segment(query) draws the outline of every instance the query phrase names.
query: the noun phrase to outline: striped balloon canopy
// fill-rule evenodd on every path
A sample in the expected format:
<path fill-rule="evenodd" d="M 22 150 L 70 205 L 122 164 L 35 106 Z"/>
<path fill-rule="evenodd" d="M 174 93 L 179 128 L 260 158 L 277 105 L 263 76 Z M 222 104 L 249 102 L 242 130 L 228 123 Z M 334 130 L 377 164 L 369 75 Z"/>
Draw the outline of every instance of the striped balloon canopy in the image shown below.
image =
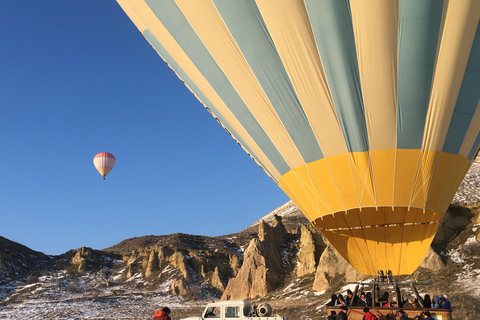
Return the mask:
<path fill-rule="evenodd" d="M 374 275 L 380 270 L 391 270 L 394 275 L 411 274 L 420 264 L 457 189 L 478 151 L 480 140 L 480 33 L 479 28 L 480 0 L 371 0 L 367 2 L 363 0 L 161 0 L 117 0 L 145 38 L 207 109 L 245 150 L 283 190 L 354 268 L 363 274 Z"/>
<path fill-rule="evenodd" d="M 99 172 L 103 177 L 103 181 L 105 178 L 115 165 L 116 161 L 115 157 L 110 153 L 106 152 L 103 152 L 96 154 L 93 161 L 94 165 Z"/>

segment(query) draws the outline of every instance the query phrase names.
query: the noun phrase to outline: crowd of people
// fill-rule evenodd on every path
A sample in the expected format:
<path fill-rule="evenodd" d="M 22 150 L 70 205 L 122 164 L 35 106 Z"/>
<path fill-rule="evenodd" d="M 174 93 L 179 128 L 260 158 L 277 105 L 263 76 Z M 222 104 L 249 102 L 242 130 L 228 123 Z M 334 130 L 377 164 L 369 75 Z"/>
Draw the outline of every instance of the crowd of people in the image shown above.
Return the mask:
<path fill-rule="evenodd" d="M 359 295 L 354 295 L 352 291 L 348 289 L 345 296 L 333 294 L 330 301 L 325 305 L 340 307 L 341 312 L 338 314 L 333 310 L 327 318 L 329 320 L 347 319 L 347 310 L 351 307 L 363 307 L 363 319 L 370 320 L 381 319 L 369 311 L 371 307 L 393 308 L 412 309 L 422 308 L 427 309 L 435 308 L 446 309 L 451 309 L 451 304 L 446 294 L 441 296 L 425 294 L 423 298 L 418 294 L 418 298 L 413 295 L 408 294 L 403 296 L 398 303 L 396 296 L 391 299 L 389 293 L 385 292 L 375 301 L 373 301 L 372 293 L 361 290 Z M 391 313 L 381 318 L 383 319 L 397 319 L 404 320 L 409 319 L 405 311 L 397 309 L 399 311 L 395 314 Z M 421 320 L 433 320 L 430 311 L 421 311 L 414 319 Z M 359 313 L 359 311 L 355 310 L 350 309 L 352 312 Z"/>
<path fill-rule="evenodd" d="M 356 295 L 354 296 L 352 291 L 349 288 L 346 293 L 346 296 L 333 294 L 330 301 L 325 305 L 330 306 L 347 306 L 368 307 L 372 307 L 374 303 L 373 302 L 372 293 L 361 291 L 360 295 Z M 383 307 L 388 308 L 392 307 L 407 308 L 420 308 L 422 307 L 417 298 L 412 295 L 405 295 L 402 300 L 397 303 L 395 296 L 391 300 L 389 292 L 384 292 L 378 299 L 374 307 Z M 425 294 L 423 298 L 420 297 L 423 308 L 436 308 L 449 309 L 452 307 L 447 295 L 437 296 L 438 295 L 430 296 L 429 294 Z"/>
<path fill-rule="evenodd" d="M 380 314 L 374 315 L 368 306 L 363 308 L 363 313 L 353 310 L 350 311 L 364 315 L 363 316 L 362 320 L 384 320 L 382 319 L 389 320 L 434 320 L 434 319 L 429 311 L 422 312 L 418 313 L 418 315 L 413 318 L 409 318 L 404 310 L 398 310 L 397 314 L 389 313 L 381 317 Z M 341 310 L 337 315 L 336 311 L 332 311 L 328 317 L 327 315 L 327 320 L 348 320 L 348 307 L 342 305 Z"/>

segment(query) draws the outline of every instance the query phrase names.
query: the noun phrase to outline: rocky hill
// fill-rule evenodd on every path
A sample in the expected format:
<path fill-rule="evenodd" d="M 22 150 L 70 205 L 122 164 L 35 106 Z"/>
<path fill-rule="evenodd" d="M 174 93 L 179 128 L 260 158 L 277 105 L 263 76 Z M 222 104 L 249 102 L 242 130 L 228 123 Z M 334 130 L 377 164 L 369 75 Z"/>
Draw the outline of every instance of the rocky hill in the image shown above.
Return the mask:
<path fill-rule="evenodd" d="M 0 237 L 0 317 L 13 319 L 31 317 L 32 312 L 44 319 L 91 319 L 95 318 L 138 319 L 150 319 L 155 309 L 167 305 L 174 310 L 173 319 L 199 314 L 201 306 L 213 299 L 249 299 L 258 302 L 267 301 L 276 309 L 276 313 L 288 316 L 292 319 L 317 319 L 325 316 L 324 307 L 331 293 L 344 293 L 350 286 L 347 281 L 370 280 L 353 270 L 317 230 L 311 227 L 306 219 L 292 202 L 288 202 L 239 233 L 216 237 L 180 234 L 139 237 L 125 240 L 114 246 L 103 250 L 80 248 L 58 256 L 47 256 Z M 480 212 L 478 183 L 480 176 L 479 165 L 475 163 L 465 179 L 443 221 L 429 251 L 422 264 L 414 274 L 401 280 L 426 279 L 433 278 L 432 286 L 419 288 L 421 294 L 448 294 L 454 308 L 453 319 L 476 319 L 480 313 Z"/>
<path fill-rule="evenodd" d="M 39 264 L 46 264 L 52 259 L 44 254 L 30 249 L 22 245 L 0 236 L 0 285 L 4 285 L 14 280 L 21 279 L 31 274 L 32 270 Z"/>

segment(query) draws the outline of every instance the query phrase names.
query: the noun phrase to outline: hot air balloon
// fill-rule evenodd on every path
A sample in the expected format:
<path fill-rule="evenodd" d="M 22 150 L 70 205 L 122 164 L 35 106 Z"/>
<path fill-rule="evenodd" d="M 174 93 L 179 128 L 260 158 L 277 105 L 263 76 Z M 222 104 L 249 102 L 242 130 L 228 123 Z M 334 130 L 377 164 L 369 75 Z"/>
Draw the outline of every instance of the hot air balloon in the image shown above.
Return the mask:
<path fill-rule="evenodd" d="M 478 151 L 480 142 L 480 33 L 479 28 L 480 0 L 451 1 L 445 0 L 370 0 L 367 5 L 364 0 L 249 0 L 235 1 L 213 0 L 116 0 L 146 39 L 204 106 L 295 203 L 355 269 L 366 275 L 376 275 L 379 270 L 391 270 L 394 275 L 410 274 L 419 266 L 456 191 Z"/>
<path fill-rule="evenodd" d="M 115 157 L 110 153 L 106 152 L 102 152 L 95 155 L 93 162 L 96 168 L 103 177 L 103 181 L 105 178 L 115 165 L 116 161 Z"/>

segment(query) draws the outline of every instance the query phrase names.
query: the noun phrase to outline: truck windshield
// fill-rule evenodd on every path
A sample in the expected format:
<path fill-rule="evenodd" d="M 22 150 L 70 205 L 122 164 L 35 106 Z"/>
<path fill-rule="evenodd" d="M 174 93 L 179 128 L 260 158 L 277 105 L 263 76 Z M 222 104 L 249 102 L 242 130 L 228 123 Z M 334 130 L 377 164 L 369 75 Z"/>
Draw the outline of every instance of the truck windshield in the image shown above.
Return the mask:
<path fill-rule="evenodd" d="M 220 307 L 207 307 L 204 314 L 204 318 L 220 318 Z"/>

